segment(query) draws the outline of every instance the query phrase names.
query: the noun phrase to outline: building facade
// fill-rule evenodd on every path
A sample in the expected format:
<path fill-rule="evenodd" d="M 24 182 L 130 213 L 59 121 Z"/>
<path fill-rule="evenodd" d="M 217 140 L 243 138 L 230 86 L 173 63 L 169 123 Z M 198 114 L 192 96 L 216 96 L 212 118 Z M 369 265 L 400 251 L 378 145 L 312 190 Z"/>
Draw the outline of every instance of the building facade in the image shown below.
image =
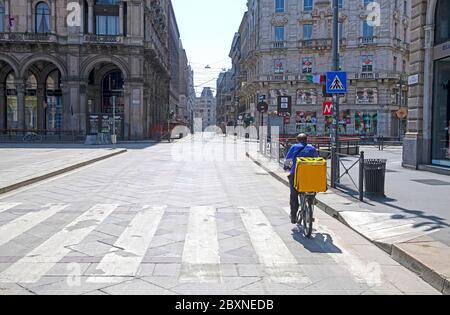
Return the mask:
<path fill-rule="evenodd" d="M 205 87 L 202 92 L 200 97 L 197 97 L 196 100 L 194 112 L 194 119 L 202 119 L 202 130 L 205 130 L 206 128 L 216 126 L 216 100 L 213 93 L 212 89 L 209 87 Z"/>
<path fill-rule="evenodd" d="M 216 105 L 216 114 L 217 126 L 218 126 L 225 130 L 225 127 L 231 125 L 234 120 L 233 115 L 231 111 L 232 103 L 232 91 L 233 93 L 232 76 L 233 74 L 231 70 L 220 73 L 217 82 Z"/>
<path fill-rule="evenodd" d="M 263 118 L 273 124 L 279 125 L 287 133 L 291 134 L 305 132 L 311 135 L 330 135 L 334 118 L 323 111 L 323 103 L 331 100 L 323 91 L 319 76 L 332 69 L 332 0 L 248 0 L 248 10 L 245 14 L 233 46 L 239 42 L 239 49 L 233 48 L 232 52 L 240 66 L 232 66 L 240 73 L 234 78 L 241 81 L 237 84 L 238 117 L 254 116 L 257 122 L 260 116 L 256 111 L 256 106 L 261 99 L 265 99 L 270 105 L 269 113 Z M 349 93 L 341 99 L 341 110 L 339 114 L 340 130 L 342 134 L 372 137 L 379 136 L 399 138 L 404 134 L 406 121 L 401 113 L 406 113 L 407 97 L 406 73 L 409 63 L 409 49 L 410 5 L 409 1 L 379 0 L 381 17 L 379 27 L 368 22 L 370 16 L 367 7 L 370 1 L 358 0 L 339 0 L 341 9 L 339 19 L 341 70 L 348 72 Z M 291 120 L 278 117 L 277 106 L 279 96 L 290 96 L 292 100 Z"/>
<path fill-rule="evenodd" d="M 111 131 L 111 120 L 114 107 L 117 121 L 116 127 L 119 139 L 146 139 L 151 137 L 155 126 L 167 120 L 171 72 L 169 60 L 169 41 L 168 37 L 170 0 L 127 1 L 111 0 L 81 0 L 77 1 L 55 0 L 0 0 L 0 130 L 10 132 L 14 130 L 56 132 L 70 131 L 88 135 Z M 81 9 L 78 16 L 76 9 L 67 4 L 77 4 Z M 73 13 L 68 22 L 68 12 Z"/>
<path fill-rule="evenodd" d="M 412 25 L 410 79 L 410 92 L 408 130 L 404 145 L 404 166 L 418 168 L 432 166 L 440 168 L 450 168 L 450 25 L 450 2 L 446 0 L 412 0 L 412 7 L 413 16 Z"/>

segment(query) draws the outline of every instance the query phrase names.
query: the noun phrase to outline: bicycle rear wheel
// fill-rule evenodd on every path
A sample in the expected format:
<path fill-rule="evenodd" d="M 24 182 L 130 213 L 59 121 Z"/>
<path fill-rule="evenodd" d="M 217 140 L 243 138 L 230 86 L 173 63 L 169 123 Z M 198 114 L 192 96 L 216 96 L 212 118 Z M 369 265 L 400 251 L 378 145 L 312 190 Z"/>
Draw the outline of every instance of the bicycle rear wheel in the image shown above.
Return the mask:
<path fill-rule="evenodd" d="M 306 237 L 311 238 L 313 231 L 313 225 L 314 221 L 313 216 L 313 209 L 314 205 L 313 204 L 313 200 L 310 198 L 305 198 L 305 205 L 304 212 L 303 225 Z"/>

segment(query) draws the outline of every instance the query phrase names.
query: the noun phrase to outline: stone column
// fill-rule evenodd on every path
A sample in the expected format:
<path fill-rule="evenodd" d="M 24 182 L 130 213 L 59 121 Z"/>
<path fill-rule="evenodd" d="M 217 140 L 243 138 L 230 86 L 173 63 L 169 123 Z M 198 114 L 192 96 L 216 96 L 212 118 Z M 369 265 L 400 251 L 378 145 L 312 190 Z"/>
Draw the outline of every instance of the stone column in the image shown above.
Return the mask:
<path fill-rule="evenodd" d="M 6 129 L 6 117 L 7 115 L 6 110 L 5 85 L 1 84 L 0 85 L 0 130 Z"/>
<path fill-rule="evenodd" d="M 124 5 L 123 1 L 120 1 L 119 6 L 119 34 L 120 36 L 124 36 Z"/>
<path fill-rule="evenodd" d="M 87 105 L 87 85 L 80 82 L 79 93 L 79 130 L 84 133 L 87 134 L 87 112 L 88 114 Z"/>
<path fill-rule="evenodd" d="M 130 132 L 131 128 L 130 127 L 131 123 L 130 119 L 131 115 L 130 116 L 131 104 L 131 89 L 127 81 L 126 81 L 124 85 L 124 116 L 123 120 L 124 128 L 124 140 L 130 140 Z"/>
<path fill-rule="evenodd" d="M 30 0 L 28 0 L 27 5 L 27 31 L 28 33 L 32 33 L 33 31 L 33 27 L 32 23 L 33 19 L 32 14 L 32 1 Z M 16 24 L 18 27 L 17 23 L 16 21 Z"/>
<path fill-rule="evenodd" d="M 53 0 L 51 3 L 51 32 L 52 34 L 56 34 L 57 33 L 56 12 L 56 0 Z"/>
<path fill-rule="evenodd" d="M 94 2 L 95 1 L 92 0 L 88 1 L 88 32 L 89 34 L 93 34 L 94 32 Z"/>
<path fill-rule="evenodd" d="M 25 84 L 22 82 L 16 84 L 17 97 L 18 113 L 18 129 L 25 129 Z"/>
<path fill-rule="evenodd" d="M 46 111 L 44 107 L 44 102 L 46 101 L 45 92 L 45 84 L 43 83 L 38 83 L 37 88 L 37 127 L 39 130 L 43 130 L 47 128 L 46 123 L 46 114 L 45 116 Z"/>
<path fill-rule="evenodd" d="M 426 68 L 425 60 L 426 48 L 432 47 L 432 38 L 430 29 L 425 30 L 425 25 L 427 10 L 427 1 L 423 0 L 412 0 L 412 11 L 416 13 L 412 19 L 411 30 L 411 42 L 409 75 L 419 75 L 419 83 L 409 87 L 409 96 L 408 105 L 409 109 L 408 120 L 408 130 L 404 140 L 403 161 L 404 166 L 418 169 L 420 164 L 427 163 L 429 152 L 427 149 L 428 145 L 424 145 L 425 140 L 423 135 L 424 93 L 428 86 L 424 85 Z"/>

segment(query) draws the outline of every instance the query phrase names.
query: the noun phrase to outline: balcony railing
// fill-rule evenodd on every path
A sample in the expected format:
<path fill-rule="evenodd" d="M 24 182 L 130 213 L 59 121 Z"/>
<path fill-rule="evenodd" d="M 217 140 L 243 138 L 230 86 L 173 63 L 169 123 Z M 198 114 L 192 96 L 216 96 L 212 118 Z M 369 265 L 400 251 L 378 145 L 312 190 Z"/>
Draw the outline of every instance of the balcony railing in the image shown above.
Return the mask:
<path fill-rule="evenodd" d="M 100 43 L 98 44 L 106 43 L 110 43 L 108 44 L 115 43 L 121 43 L 123 42 L 123 38 L 122 36 L 110 35 L 102 35 L 90 34 L 86 34 L 88 35 L 84 35 L 84 42 L 93 43 Z"/>
<path fill-rule="evenodd" d="M 309 48 L 317 50 L 324 50 L 331 49 L 332 47 L 332 39 L 327 39 L 329 38 L 325 39 L 317 39 L 305 40 L 301 40 L 299 43 L 300 48 Z"/>
<path fill-rule="evenodd" d="M 277 41 L 273 42 L 273 48 L 277 49 L 286 48 L 286 46 L 287 46 L 285 41 Z"/>
<path fill-rule="evenodd" d="M 362 72 L 358 73 L 348 73 L 348 78 L 351 79 L 363 79 L 361 80 L 370 79 L 390 79 L 399 80 L 400 78 L 400 73 L 398 72 Z"/>
<path fill-rule="evenodd" d="M 55 34 L 41 33 L 24 33 L 14 32 L 10 32 L 8 33 L 0 33 L 0 40 L 4 41 L 8 41 L 35 42 L 54 42 L 57 40 L 57 36 Z"/>
<path fill-rule="evenodd" d="M 372 36 L 364 36 L 366 37 L 361 37 L 360 40 L 360 44 L 364 45 L 369 44 L 376 44 L 376 37 Z"/>

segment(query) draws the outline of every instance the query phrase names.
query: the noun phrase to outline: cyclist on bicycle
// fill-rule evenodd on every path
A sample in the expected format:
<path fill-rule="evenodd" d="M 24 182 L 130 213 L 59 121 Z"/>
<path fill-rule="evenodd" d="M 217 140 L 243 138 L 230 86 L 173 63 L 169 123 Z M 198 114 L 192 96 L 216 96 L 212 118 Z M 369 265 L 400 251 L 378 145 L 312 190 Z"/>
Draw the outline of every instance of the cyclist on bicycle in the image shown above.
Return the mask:
<path fill-rule="evenodd" d="M 308 144 L 308 136 L 305 134 L 301 134 L 297 136 L 297 140 L 298 144 L 293 145 L 286 156 L 285 160 L 285 170 L 290 170 L 289 180 L 290 184 L 290 192 L 291 222 L 293 224 L 297 224 L 296 217 L 300 207 L 299 200 L 299 193 L 294 186 L 294 181 L 297 159 L 302 157 L 309 158 L 315 158 L 319 157 L 319 153 L 316 148 L 312 145 Z"/>

